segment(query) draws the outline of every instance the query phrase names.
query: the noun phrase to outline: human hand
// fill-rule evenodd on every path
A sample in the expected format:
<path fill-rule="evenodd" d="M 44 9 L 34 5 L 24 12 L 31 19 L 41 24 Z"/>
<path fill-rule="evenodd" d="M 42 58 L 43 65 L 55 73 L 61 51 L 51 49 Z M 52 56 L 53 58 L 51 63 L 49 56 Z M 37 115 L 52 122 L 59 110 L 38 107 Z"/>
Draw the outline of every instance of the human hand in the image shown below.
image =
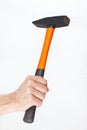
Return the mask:
<path fill-rule="evenodd" d="M 28 76 L 20 86 L 14 93 L 15 101 L 17 109 L 17 111 L 24 111 L 28 109 L 29 108 L 34 105 L 37 106 L 41 106 L 42 103 L 46 95 L 46 94 L 49 90 L 47 86 L 47 80 L 40 76 Z"/>

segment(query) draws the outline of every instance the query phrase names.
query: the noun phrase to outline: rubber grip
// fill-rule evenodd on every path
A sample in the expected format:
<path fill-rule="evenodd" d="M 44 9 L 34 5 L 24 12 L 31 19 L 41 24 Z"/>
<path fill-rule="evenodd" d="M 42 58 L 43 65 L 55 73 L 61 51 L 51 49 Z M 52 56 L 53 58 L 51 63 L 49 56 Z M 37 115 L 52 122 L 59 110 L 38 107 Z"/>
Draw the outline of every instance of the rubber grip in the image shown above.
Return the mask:
<path fill-rule="evenodd" d="M 27 123 L 32 123 L 34 120 L 36 108 L 36 106 L 33 106 L 31 107 L 25 111 L 25 115 L 24 116 L 23 121 Z M 42 76 L 43 78 L 44 74 L 44 69 L 37 69 L 35 75 L 36 76 Z"/>

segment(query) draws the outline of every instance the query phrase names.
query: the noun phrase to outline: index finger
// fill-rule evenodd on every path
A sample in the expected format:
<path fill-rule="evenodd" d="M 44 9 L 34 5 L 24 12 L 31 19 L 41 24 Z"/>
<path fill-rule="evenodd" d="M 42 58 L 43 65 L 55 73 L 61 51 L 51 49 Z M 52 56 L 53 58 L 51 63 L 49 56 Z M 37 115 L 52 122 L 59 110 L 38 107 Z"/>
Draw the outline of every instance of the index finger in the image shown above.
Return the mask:
<path fill-rule="evenodd" d="M 47 80 L 44 78 L 40 76 L 29 76 L 29 79 L 33 80 L 42 84 L 47 85 Z"/>

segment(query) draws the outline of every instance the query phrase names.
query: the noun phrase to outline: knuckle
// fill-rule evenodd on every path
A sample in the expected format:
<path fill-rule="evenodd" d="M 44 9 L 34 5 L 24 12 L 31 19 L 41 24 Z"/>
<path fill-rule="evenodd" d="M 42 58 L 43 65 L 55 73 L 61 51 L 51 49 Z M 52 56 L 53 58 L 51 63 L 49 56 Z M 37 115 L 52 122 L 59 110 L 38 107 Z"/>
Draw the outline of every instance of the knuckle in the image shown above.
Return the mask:
<path fill-rule="evenodd" d="M 38 103 L 38 107 L 40 107 L 42 105 L 42 101 L 41 99 Z"/>
<path fill-rule="evenodd" d="M 42 77 L 43 84 L 47 85 L 47 80 L 46 79 Z"/>
<path fill-rule="evenodd" d="M 41 96 L 41 98 L 43 101 L 46 95 L 44 92 Z"/>
<path fill-rule="evenodd" d="M 47 81 L 44 77 L 44 83 L 47 84 Z"/>
<path fill-rule="evenodd" d="M 48 89 L 45 85 L 44 90 L 45 93 L 48 92 Z"/>
<path fill-rule="evenodd" d="M 49 88 L 50 87 L 46 86 L 47 93 L 49 90 Z"/>
<path fill-rule="evenodd" d="M 43 99 L 45 99 L 46 95 L 45 93 L 43 96 Z"/>

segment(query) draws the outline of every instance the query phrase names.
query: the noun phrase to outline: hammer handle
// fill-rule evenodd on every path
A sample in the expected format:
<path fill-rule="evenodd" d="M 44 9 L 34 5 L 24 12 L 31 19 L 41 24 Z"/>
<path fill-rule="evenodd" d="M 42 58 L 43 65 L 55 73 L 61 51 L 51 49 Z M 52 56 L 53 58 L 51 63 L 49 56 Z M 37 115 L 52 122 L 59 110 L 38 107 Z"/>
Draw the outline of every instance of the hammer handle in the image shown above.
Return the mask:
<path fill-rule="evenodd" d="M 51 41 L 53 36 L 54 30 L 54 28 L 47 28 L 46 34 L 43 46 L 40 58 L 38 64 L 36 71 L 35 76 L 42 76 L 43 78 L 44 74 L 45 68 L 48 54 Z M 23 121 L 27 123 L 31 123 L 35 120 L 34 119 L 36 108 L 36 106 L 33 106 L 31 107 L 27 110 L 26 111 L 24 116 Z"/>

